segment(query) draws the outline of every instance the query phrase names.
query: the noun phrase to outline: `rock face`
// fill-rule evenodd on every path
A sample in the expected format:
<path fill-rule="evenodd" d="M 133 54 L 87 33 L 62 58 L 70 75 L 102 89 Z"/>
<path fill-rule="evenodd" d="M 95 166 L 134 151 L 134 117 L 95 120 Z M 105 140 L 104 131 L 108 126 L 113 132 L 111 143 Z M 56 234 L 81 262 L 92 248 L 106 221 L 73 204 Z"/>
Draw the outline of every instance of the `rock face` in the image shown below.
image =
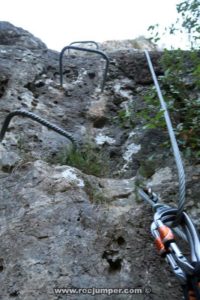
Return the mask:
<path fill-rule="evenodd" d="M 166 133 L 159 130 L 144 130 L 142 121 L 135 114 L 144 107 L 143 95 L 152 82 L 143 53 L 131 49 L 108 52 L 110 63 L 109 71 L 104 92 L 100 91 L 104 62 L 94 55 L 76 56 L 72 53 L 64 58 L 64 84 L 62 89 L 59 83 L 59 53 L 50 50 L 38 39 L 29 33 L 8 23 L 0 22 L 0 114 L 1 124 L 9 112 L 23 108 L 36 114 L 72 133 L 77 140 L 80 148 L 86 147 L 85 154 L 89 162 L 83 170 L 81 157 L 75 157 L 80 167 L 71 167 L 72 161 L 66 162 L 65 155 L 71 145 L 69 140 L 29 119 L 18 117 L 13 118 L 0 148 L 0 233 L 1 237 L 0 250 L 0 272 L 1 288 L 0 299 L 33 300 L 50 300 L 66 299 L 66 295 L 54 289 L 65 288 L 131 288 L 142 289 L 143 294 L 96 294 L 95 299 L 147 299 L 158 300 L 161 296 L 167 299 L 181 299 L 181 292 L 179 284 L 167 266 L 155 251 L 149 229 L 152 218 L 152 210 L 137 197 L 136 188 L 138 182 L 149 183 L 166 203 L 175 204 L 178 192 L 176 172 L 173 157 L 161 146 L 166 139 Z M 199 188 L 200 166 L 190 166 L 185 161 L 187 178 L 187 207 L 197 224 L 200 211 L 198 202 L 199 196 Z M 158 64 L 159 52 L 151 52 L 157 75 L 162 74 L 162 70 Z M 82 293 L 70 295 L 70 299 L 88 300 L 94 296 Z M 145 289 L 150 287 L 153 292 L 145 294 Z"/>
<path fill-rule="evenodd" d="M 46 45 L 40 40 L 28 32 L 20 28 L 14 26 L 8 22 L 0 22 L 0 45 L 19 46 L 23 47 L 30 49 L 46 49 Z"/>
<path fill-rule="evenodd" d="M 139 36 L 138 38 L 130 40 L 116 40 L 106 41 L 101 44 L 102 48 L 107 51 L 113 51 L 125 49 L 129 49 L 142 50 L 147 49 L 145 50 L 153 51 L 157 50 L 157 49 L 156 45 L 151 42 L 151 41 L 147 39 L 143 36 Z"/>

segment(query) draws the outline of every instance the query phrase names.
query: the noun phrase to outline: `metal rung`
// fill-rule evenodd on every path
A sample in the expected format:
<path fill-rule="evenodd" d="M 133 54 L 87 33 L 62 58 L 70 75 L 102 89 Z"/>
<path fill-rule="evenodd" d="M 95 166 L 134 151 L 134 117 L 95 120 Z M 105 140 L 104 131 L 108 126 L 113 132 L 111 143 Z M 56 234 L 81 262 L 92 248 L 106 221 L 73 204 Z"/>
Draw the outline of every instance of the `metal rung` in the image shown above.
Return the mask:
<path fill-rule="evenodd" d="M 97 42 L 93 41 L 75 41 L 69 44 L 69 46 L 71 46 L 75 44 L 94 44 L 96 47 L 96 49 L 99 49 L 99 46 Z"/>
<path fill-rule="evenodd" d="M 67 46 L 63 48 L 60 54 L 59 60 L 60 78 L 60 85 L 63 86 L 63 63 L 62 63 L 64 52 L 69 49 L 80 51 L 82 51 L 99 54 L 100 55 L 106 60 L 106 64 L 103 76 L 103 80 L 101 86 L 101 92 L 103 92 L 107 75 L 109 63 L 109 59 L 107 55 L 103 52 L 99 50 L 92 49 L 79 47 L 71 46 Z"/>
<path fill-rule="evenodd" d="M 27 117 L 43 125 L 52 130 L 65 137 L 71 141 L 75 148 L 77 147 L 77 143 L 73 136 L 71 134 L 60 128 L 58 126 L 51 123 L 38 116 L 33 113 L 23 110 L 16 110 L 7 115 L 7 116 L 3 124 L 2 128 L 0 132 L 0 142 L 2 141 L 8 128 L 9 124 L 11 120 L 14 116 L 18 116 Z"/>

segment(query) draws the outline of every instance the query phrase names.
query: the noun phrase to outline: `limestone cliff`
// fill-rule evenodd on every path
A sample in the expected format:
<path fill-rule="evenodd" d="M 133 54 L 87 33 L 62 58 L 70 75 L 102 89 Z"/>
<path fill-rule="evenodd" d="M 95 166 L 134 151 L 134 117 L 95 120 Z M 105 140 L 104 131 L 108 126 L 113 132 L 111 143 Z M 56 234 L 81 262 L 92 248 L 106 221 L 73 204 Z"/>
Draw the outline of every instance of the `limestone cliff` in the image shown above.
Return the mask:
<path fill-rule="evenodd" d="M 142 294 L 96 295 L 95 299 L 149 299 L 157 300 L 161 297 L 168 299 L 180 299 L 181 295 L 179 284 L 163 260 L 157 255 L 150 232 L 152 213 L 151 208 L 136 197 L 136 184 L 149 182 L 166 203 L 175 204 L 177 197 L 177 177 L 173 157 L 162 145 L 167 138 L 166 133 L 160 130 L 145 130 L 142 122 L 135 114 L 144 107 L 143 95 L 152 82 L 143 52 L 130 49 L 124 49 L 107 53 L 111 62 L 103 94 L 99 91 L 104 63 L 99 57 L 92 55 L 82 57 L 71 52 L 64 59 L 64 86 L 60 89 L 59 76 L 59 53 L 50 50 L 38 39 L 29 33 L 8 23 L 0 22 L 0 119 L 2 124 L 8 113 L 22 108 L 32 112 L 68 131 L 77 139 L 80 148 L 87 144 L 89 154 L 95 159 L 88 163 L 85 169 L 75 168 L 66 163 L 65 154 L 71 145 L 67 139 L 29 119 L 16 117 L 12 121 L 0 148 L 0 233 L 1 237 L 0 250 L 0 280 L 1 284 L 0 299 L 7 300 L 49 300 L 67 299 L 67 295 L 55 294 L 55 288 L 152 288 L 152 294 Z M 185 161 L 187 178 L 187 207 L 197 223 L 200 211 L 198 202 L 199 190 L 200 165 L 192 166 Z M 151 54 L 158 76 L 163 72 L 157 60 L 163 54 L 155 51 Z M 94 296 L 81 294 L 69 296 L 73 300 L 88 300 Z M 129 113 L 131 108 L 132 118 L 123 118 L 125 112 Z"/>

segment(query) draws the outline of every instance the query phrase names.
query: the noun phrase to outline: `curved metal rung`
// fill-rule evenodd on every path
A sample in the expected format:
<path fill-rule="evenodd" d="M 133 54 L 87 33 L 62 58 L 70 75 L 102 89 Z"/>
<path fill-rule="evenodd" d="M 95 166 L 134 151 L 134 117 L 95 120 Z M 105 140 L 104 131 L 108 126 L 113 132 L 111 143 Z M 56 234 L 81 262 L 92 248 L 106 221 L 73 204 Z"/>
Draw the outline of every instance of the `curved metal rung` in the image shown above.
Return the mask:
<path fill-rule="evenodd" d="M 97 42 L 93 41 L 75 41 L 69 44 L 69 46 L 71 46 L 77 44 L 94 44 L 95 45 L 97 50 L 99 49 L 99 46 Z M 68 49 L 68 54 L 70 54 L 70 49 Z"/>
<path fill-rule="evenodd" d="M 71 46 L 75 44 L 94 44 L 96 47 L 96 49 L 99 49 L 99 46 L 97 42 L 93 41 L 76 41 L 69 44 L 69 46 Z"/>
<path fill-rule="evenodd" d="M 106 61 L 106 66 L 104 71 L 102 84 L 101 87 L 101 92 L 103 92 L 104 87 L 107 75 L 109 63 L 109 59 L 107 55 L 103 52 L 99 50 L 90 49 L 88 48 L 84 48 L 72 46 L 67 46 L 63 48 L 60 54 L 59 60 L 60 78 L 60 85 L 63 86 L 63 66 L 62 62 L 64 53 L 67 49 L 73 49 L 73 50 L 89 52 L 98 54 L 102 56 Z"/>
<path fill-rule="evenodd" d="M 55 125 L 32 113 L 24 110 L 17 110 L 7 115 L 6 119 L 4 121 L 2 128 L 0 132 L 0 142 L 2 141 L 8 128 L 10 122 L 13 117 L 19 115 L 17 116 L 27 117 L 41 124 L 54 131 L 70 140 L 75 148 L 77 147 L 77 143 L 73 136 L 69 133 Z"/>

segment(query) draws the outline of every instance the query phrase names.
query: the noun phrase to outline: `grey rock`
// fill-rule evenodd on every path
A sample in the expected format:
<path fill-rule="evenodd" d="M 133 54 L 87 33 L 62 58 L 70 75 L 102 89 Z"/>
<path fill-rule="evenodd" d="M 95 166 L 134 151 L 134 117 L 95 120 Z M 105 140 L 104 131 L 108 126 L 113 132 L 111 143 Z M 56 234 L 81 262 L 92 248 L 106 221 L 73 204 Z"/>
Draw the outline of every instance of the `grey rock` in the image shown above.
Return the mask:
<path fill-rule="evenodd" d="M 14 152 L 8 151 L 0 144 L 0 169 L 4 171 L 4 172 L 6 171 L 10 172 L 17 164 L 20 160 L 20 159 L 19 155 Z"/>
<path fill-rule="evenodd" d="M 134 128 L 128 121 L 125 127 L 119 120 L 118 112 L 123 103 L 135 103 L 135 109 L 142 109 L 144 104 L 143 97 L 146 89 L 152 82 L 143 53 L 129 49 L 107 52 L 111 61 L 104 93 L 100 94 L 99 89 L 102 79 L 103 65 L 96 56 L 83 57 L 71 55 L 63 59 L 64 81 L 63 89 L 59 84 L 59 53 L 48 49 L 43 43 L 26 31 L 5 22 L 0 22 L 0 65 L 1 69 L 0 82 L 0 115 L 1 125 L 8 113 L 16 109 L 25 108 L 73 134 L 78 140 L 80 146 L 89 142 L 93 147 L 95 154 L 102 154 L 102 169 L 108 169 L 102 178 L 82 173 L 80 163 L 78 168 L 67 165 L 57 164 L 55 156 L 70 152 L 68 140 L 29 119 L 18 117 L 13 118 L 1 146 L 0 169 L 0 257 L 1 299 L 31 300 L 66 299 L 66 295 L 56 294 L 53 288 L 137 288 L 150 286 L 153 292 L 148 295 L 95 295 L 96 299 L 135 299 L 158 300 L 161 296 L 168 300 L 181 298 L 180 286 L 168 268 L 155 252 L 149 230 L 152 219 L 152 210 L 136 196 L 136 183 L 148 184 L 152 186 L 164 202 L 175 205 L 178 192 L 177 176 L 172 155 L 162 147 L 167 135 L 160 130 L 144 130 L 142 120 L 135 120 Z M 200 170 L 198 165 L 192 165 L 186 162 L 187 185 L 188 191 L 186 208 L 193 216 L 195 222 L 199 227 L 199 186 Z M 157 74 L 163 74 L 157 59 L 163 54 L 156 51 L 151 53 Z M 95 296 L 81 294 L 78 298 L 82 300 L 89 300 Z M 71 295 L 69 299 L 76 300 L 77 295 Z"/>
<path fill-rule="evenodd" d="M 151 42 L 151 41 L 147 39 L 143 36 L 140 36 L 135 39 L 129 40 L 111 40 L 103 42 L 100 46 L 105 50 L 107 51 L 111 51 L 125 49 L 129 50 L 131 49 L 138 50 L 142 50 L 147 49 L 145 50 L 153 51 L 157 50 L 157 49 L 156 45 Z"/>
<path fill-rule="evenodd" d="M 0 25 L 0 45 L 18 46 L 22 46 L 26 48 L 33 49 L 46 49 L 46 46 L 42 41 L 35 37 L 27 31 L 21 28 L 16 27 L 11 24 L 12 23 L 6 22 L 2 22 L 1 20 Z"/>

